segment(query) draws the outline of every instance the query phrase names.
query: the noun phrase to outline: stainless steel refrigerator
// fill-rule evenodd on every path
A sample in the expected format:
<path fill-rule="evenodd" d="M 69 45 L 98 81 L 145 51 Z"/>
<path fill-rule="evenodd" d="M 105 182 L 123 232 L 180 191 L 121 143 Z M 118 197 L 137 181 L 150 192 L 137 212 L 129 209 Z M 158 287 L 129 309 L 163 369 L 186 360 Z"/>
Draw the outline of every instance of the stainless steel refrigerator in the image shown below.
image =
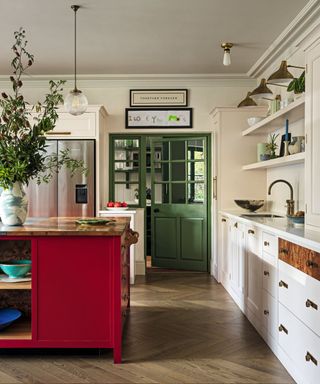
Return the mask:
<path fill-rule="evenodd" d="M 72 178 L 69 170 L 65 166 L 57 173 L 54 176 L 48 184 L 44 183 L 38 186 L 35 179 L 31 182 L 26 190 L 29 200 L 29 206 L 28 217 L 68 217 L 72 216 L 76 217 L 95 216 L 95 140 L 47 140 L 47 154 L 58 153 L 62 150 L 69 149 L 71 157 L 78 160 L 83 160 L 89 172 L 87 176 L 83 175 L 79 170 Z"/>

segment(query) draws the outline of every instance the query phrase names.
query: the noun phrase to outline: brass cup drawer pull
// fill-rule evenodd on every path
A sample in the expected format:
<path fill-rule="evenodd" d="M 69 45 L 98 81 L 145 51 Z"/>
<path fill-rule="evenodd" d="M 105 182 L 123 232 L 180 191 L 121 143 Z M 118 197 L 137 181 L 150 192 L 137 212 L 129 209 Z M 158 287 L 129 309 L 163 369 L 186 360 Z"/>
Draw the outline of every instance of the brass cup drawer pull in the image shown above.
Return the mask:
<path fill-rule="evenodd" d="M 264 241 L 264 246 L 270 246 L 270 243 L 268 241 Z"/>
<path fill-rule="evenodd" d="M 270 276 L 270 275 L 269 271 L 264 271 L 263 274 L 264 272 L 264 276 Z"/>
<path fill-rule="evenodd" d="M 254 236 L 255 232 L 255 231 L 250 229 L 248 230 L 248 234 L 253 234 Z"/>
<path fill-rule="evenodd" d="M 306 262 L 306 266 L 310 268 L 318 268 L 318 264 L 315 262 L 311 260 L 307 260 Z"/>
<path fill-rule="evenodd" d="M 289 250 L 285 248 L 281 248 L 283 249 L 280 249 L 280 253 L 282 253 L 288 255 L 289 254 Z"/>
<path fill-rule="evenodd" d="M 318 361 L 308 352 L 307 351 L 305 358 L 307 362 L 311 361 L 313 363 L 317 366 L 318 365 Z"/>
<path fill-rule="evenodd" d="M 267 315 L 265 316 L 269 315 L 269 310 L 264 310 L 264 315 Z"/>
<path fill-rule="evenodd" d="M 279 282 L 279 287 L 284 287 L 284 288 L 288 289 L 288 284 L 286 283 L 282 280 Z"/>
<path fill-rule="evenodd" d="M 282 331 L 286 333 L 287 335 L 288 333 L 287 327 L 286 329 L 281 323 L 278 329 L 279 329 L 279 332 L 283 332 Z"/>
<path fill-rule="evenodd" d="M 305 304 L 307 306 L 305 307 L 316 309 L 314 310 L 318 310 L 318 305 L 310 300 L 308 298 Z"/>

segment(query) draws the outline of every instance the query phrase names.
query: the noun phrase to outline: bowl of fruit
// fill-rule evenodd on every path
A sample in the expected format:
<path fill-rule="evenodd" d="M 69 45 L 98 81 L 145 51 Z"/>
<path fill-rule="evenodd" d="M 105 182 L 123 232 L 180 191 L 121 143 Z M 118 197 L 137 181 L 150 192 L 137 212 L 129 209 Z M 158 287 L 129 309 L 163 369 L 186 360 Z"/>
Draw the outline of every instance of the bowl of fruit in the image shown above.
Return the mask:
<path fill-rule="evenodd" d="M 121 202 L 115 201 L 117 202 L 109 201 L 106 205 L 105 209 L 112 211 L 124 211 L 128 209 L 128 204 L 125 202 Z"/>
<path fill-rule="evenodd" d="M 295 225 L 304 225 L 304 221 L 305 217 L 304 215 L 304 211 L 297 211 L 294 215 L 290 216 L 289 215 L 287 216 L 289 220 L 290 221 Z"/>

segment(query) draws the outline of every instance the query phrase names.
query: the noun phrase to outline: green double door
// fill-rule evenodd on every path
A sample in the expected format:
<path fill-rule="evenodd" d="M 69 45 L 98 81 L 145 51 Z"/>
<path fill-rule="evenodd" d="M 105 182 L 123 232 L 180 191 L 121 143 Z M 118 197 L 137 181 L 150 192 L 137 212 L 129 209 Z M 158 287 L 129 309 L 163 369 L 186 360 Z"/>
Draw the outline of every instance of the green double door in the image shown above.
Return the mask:
<path fill-rule="evenodd" d="M 207 137 L 179 137 L 175 138 L 151 138 L 151 189 L 152 193 L 151 206 L 152 241 L 152 265 L 163 268 L 202 271 L 208 271 L 208 212 L 209 208 L 208 199 L 208 148 Z"/>

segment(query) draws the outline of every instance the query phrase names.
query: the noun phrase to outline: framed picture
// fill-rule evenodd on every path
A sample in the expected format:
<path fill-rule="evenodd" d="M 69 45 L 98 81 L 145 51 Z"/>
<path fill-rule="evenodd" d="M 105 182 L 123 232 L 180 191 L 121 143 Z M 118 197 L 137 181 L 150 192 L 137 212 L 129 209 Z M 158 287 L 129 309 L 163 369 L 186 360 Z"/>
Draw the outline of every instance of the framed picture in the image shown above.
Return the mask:
<path fill-rule="evenodd" d="M 185 107 L 188 105 L 188 89 L 161 89 L 157 90 L 143 89 L 139 89 L 137 90 L 130 90 L 130 107 L 151 107 L 155 106 L 164 107 L 166 106 Z"/>
<path fill-rule="evenodd" d="M 144 109 L 136 108 L 126 108 L 126 128 L 192 128 L 192 108 L 179 108 L 175 109 L 161 108 Z"/>

